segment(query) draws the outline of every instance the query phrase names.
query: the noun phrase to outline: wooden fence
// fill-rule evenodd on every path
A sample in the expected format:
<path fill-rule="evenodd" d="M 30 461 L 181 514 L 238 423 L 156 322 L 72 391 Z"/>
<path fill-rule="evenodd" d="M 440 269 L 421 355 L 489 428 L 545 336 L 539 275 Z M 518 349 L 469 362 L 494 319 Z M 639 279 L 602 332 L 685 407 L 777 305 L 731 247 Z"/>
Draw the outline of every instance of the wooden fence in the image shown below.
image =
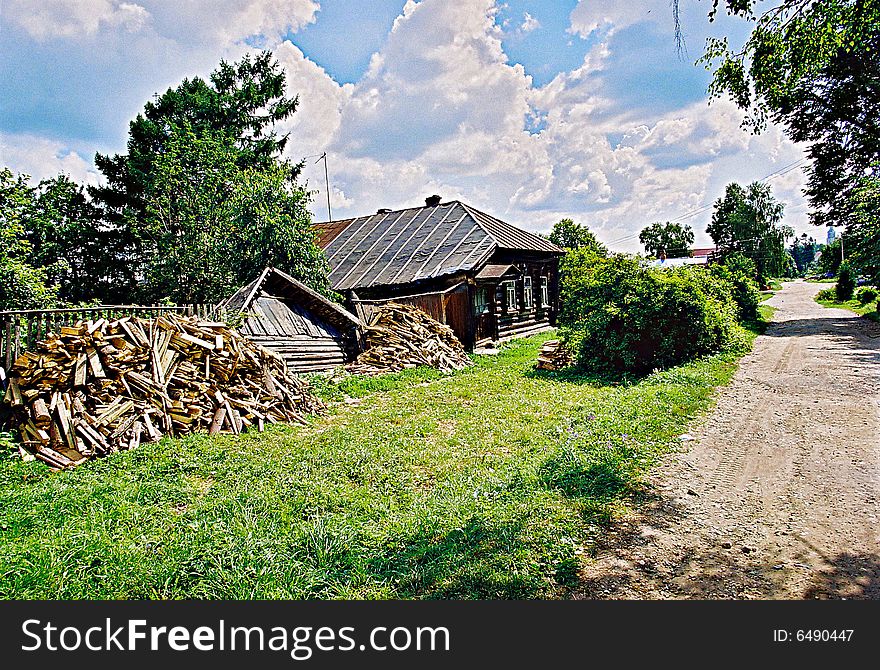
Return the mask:
<path fill-rule="evenodd" d="M 39 310 L 0 311 L 0 384 L 2 384 L 3 368 L 9 370 L 16 358 L 50 333 L 57 333 L 62 326 L 72 325 L 79 321 L 120 318 L 126 316 L 136 316 L 151 318 L 164 313 L 173 312 L 205 318 L 214 318 L 214 306 L 190 304 L 181 306 L 100 305 L 95 307 Z"/>

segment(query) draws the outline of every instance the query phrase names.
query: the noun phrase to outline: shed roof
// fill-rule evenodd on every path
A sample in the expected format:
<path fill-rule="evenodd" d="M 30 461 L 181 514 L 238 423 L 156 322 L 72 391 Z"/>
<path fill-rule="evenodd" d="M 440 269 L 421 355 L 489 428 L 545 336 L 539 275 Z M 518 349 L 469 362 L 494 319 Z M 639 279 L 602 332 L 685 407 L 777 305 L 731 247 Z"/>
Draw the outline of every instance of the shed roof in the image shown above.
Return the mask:
<path fill-rule="evenodd" d="M 342 331 L 347 331 L 353 327 L 358 328 L 362 325 L 356 317 L 343 308 L 284 272 L 272 267 L 267 267 L 257 279 L 241 288 L 217 306 L 225 311 L 247 312 L 255 300 L 264 293 L 290 300 L 314 313 L 331 325 Z"/>
<path fill-rule="evenodd" d="M 325 251 L 331 268 L 329 278 L 335 291 L 381 285 L 402 284 L 478 269 L 499 249 L 529 251 L 561 255 L 565 251 L 538 235 L 520 229 L 458 201 L 381 213 L 332 223 L 316 224 L 318 243 Z"/>

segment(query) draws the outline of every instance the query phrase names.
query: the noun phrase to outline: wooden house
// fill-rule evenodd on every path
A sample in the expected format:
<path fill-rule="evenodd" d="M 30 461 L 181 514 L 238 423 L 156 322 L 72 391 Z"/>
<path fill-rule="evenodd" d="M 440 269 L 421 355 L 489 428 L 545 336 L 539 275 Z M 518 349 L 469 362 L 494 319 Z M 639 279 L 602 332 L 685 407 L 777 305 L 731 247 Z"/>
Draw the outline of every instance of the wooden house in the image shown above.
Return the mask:
<path fill-rule="evenodd" d="M 427 199 L 425 206 L 395 211 L 382 210 L 370 216 L 316 225 L 319 245 L 324 249 L 331 269 L 329 277 L 333 289 L 347 297 L 354 311 L 364 314 L 372 305 L 391 300 L 413 304 L 452 328 L 465 346 L 470 348 L 538 332 L 555 324 L 558 307 L 558 262 L 564 251 L 538 235 L 520 229 L 458 201 L 442 203 L 437 195 Z"/>
<path fill-rule="evenodd" d="M 280 270 L 269 267 L 253 282 L 243 287 L 217 307 L 227 314 L 243 313 L 244 319 L 238 330 L 253 341 L 283 357 L 290 373 L 304 373 L 325 371 L 348 362 L 357 354 L 361 332 L 361 322 L 346 310 Z"/>

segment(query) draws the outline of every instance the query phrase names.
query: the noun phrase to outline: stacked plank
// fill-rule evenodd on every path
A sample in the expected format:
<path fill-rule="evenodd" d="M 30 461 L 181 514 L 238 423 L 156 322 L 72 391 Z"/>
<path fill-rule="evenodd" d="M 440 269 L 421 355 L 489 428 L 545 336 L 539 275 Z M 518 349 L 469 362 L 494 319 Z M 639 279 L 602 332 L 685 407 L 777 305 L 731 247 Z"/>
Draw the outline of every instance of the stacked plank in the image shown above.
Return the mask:
<path fill-rule="evenodd" d="M 364 332 L 366 348 L 353 363 L 346 366 L 346 370 L 354 374 L 375 375 L 421 366 L 433 367 L 443 371 L 460 370 L 472 364 L 463 347 L 451 328 L 435 320 L 418 308 L 408 305 L 390 302 L 377 309 Z"/>
<path fill-rule="evenodd" d="M 10 424 L 20 430 L 23 458 L 35 457 L 58 469 L 77 465 L 90 458 L 136 447 L 143 441 L 156 441 L 164 435 L 179 436 L 199 431 L 240 433 L 253 425 L 261 431 L 266 423 L 303 422 L 305 414 L 321 411 L 324 405 L 310 393 L 307 383 L 287 375 L 284 363 L 278 356 L 249 342 L 225 324 L 169 314 L 152 319 L 130 317 L 81 322 L 52 334 L 14 361 L 4 402 L 11 411 Z"/>
<path fill-rule="evenodd" d="M 573 359 L 570 353 L 560 340 L 548 340 L 543 344 L 538 356 L 536 367 L 538 369 L 550 371 L 556 371 L 572 365 Z"/>

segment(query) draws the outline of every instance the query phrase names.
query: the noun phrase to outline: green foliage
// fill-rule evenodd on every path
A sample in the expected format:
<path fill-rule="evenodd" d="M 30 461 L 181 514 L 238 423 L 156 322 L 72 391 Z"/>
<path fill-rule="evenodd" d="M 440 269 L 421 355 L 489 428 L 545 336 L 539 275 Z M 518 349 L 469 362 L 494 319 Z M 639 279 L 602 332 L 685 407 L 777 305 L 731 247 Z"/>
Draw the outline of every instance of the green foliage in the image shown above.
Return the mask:
<path fill-rule="evenodd" d="M 579 366 L 595 373 L 615 376 L 625 373 L 642 374 L 676 365 L 700 356 L 735 347 L 742 342 L 742 330 L 738 324 L 738 307 L 733 297 L 733 286 L 723 275 L 696 266 L 667 270 L 645 266 L 638 259 L 620 255 L 606 259 L 590 260 L 583 269 L 568 274 L 561 298 L 560 322 L 563 336 L 576 353 Z"/>
<path fill-rule="evenodd" d="M 670 222 L 662 223 L 656 222 L 642 230 L 639 235 L 639 240 L 648 254 L 658 257 L 662 250 L 668 258 L 674 258 L 690 256 L 690 248 L 694 240 L 694 234 L 691 226 Z"/>
<path fill-rule="evenodd" d="M 878 297 L 878 290 L 872 287 L 863 286 L 858 288 L 855 293 L 855 297 L 859 302 L 860 304 L 865 305 L 876 301 Z"/>
<path fill-rule="evenodd" d="M 570 250 L 586 250 L 603 257 L 608 255 L 607 249 L 586 226 L 576 223 L 571 219 L 566 218 L 556 223 L 548 239 L 558 246 Z"/>
<path fill-rule="evenodd" d="M 479 358 L 475 367 L 426 383 L 414 383 L 365 394 L 358 404 L 338 404 L 305 426 L 273 426 L 264 433 L 166 440 L 53 474 L 43 465 L 9 457 L 0 459 L 0 597 L 7 599 L 229 599 L 548 598 L 569 596 L 585 559 L 642 492 L 647 472 L 709 404 L 715 386 L 729 380 L 736 366 L 733 355 L 718 356 L 653 375 L 634 385 L 597 386 L 585 375 L 565 379 L 532 369 L 543 336 L 505 346 L 497 356 Z"/>
<path fill-rule="evenodd" d="M 141 231 L 146 258 L 147 296 L 150 301 L 166 297 L 178 303 L 217 302 L 242 285 L 254 279 L 266 265 L 273 265 L 319 290 L 327 290 L 325 258 L 315 242 L 307 209 L 307 195 L 296 183 L 286 164 L 278 162 L 262 168 L 241 168 L 238 164 L 238 152 L 223 135 L 205 131 L 198 134 L 187 124 L 172 127 L 166 150 L 153 164 L 152 182 L 145 194 L 146 207 Z"/>
<path fill-rule="evenodd" d="M 856 277 L 849 263 L 845 261 L 841 264 L 837 283 L 834 290 L 837 301 L 844 302 L 852 299 L 856 285 Z"/>
<path fill-rule="evenodd" d="M 815 266 L 815 272 L 821 276 L 829 275 L 834 277 L 838 274 L 841 262 L 841 245 L 844 244 L 843 240 L 843 236 L 839 236 L 829 245 L 825 245 L 821 251 L 821 255 Z"/>
<path fill-rule="evenodd" d="M 836 301 L 836 292 L 834 287 L 822 289 L 816 294 L 816 301 Z"/>
<path fill-rule="evenodd" d="M 852 216 L 847 229 L 846 242 L 850 248 L 850 259 L 862 273 L 866 275 L 874 286 L 880 286 L 880 163 L 871 167 L 872 173 L 862 178 L 852 197 Z"/>
<path fill-rule="evenodd" d="M 207 82 L 199 78 L 189 79 L 150 102 L 130 125 L 126 155 L 96 156 L 96 165 L 105 177 L 105 185 L 89 189 L 105 220 L 125 246 L 130 276 L 147 278 L 138 300 L 173 299 L 178 302 L 221 298 L 237 281 L 250 281 L 270 261 L 318 288 L 324 288 L 324 267 L 316 263 L 319 254 L 305 234 L 305 192 L 294 184 L 301 167 L 278 160 L 289 138 L 278 135 L 273 126 L 295 112 L 297 99 L 285 97 L 285 73 L 268 51 L 254 57 L 246 56 L 233 65 L 223 61 Z M 278 249 L 262 249 L 266 256 L 255 271 L 255 243 L 278 242 Z"/>
<path fill-rule="evenodd" d="M 34 206 L 35 195 L 25 175 L 14 176 L 9 169 L 3 167 L 0 171 L 0 310 L 36 309 L 53 306 L 57 297 L 57 286 L 50 285 L 50 278 L 46 269 L 30 264 L 34 248 L 28 240 L 26 224 L 30 221 Z"/>
<path fill-rule="evenodd" d="M 784 0 L 758 14 L 752 1 L 730 0 L 714 3 L 711 19 L 721 4 L 729 14 L 752 22 L 751 34 L 739 50 L 730 46 L 726 38 L 710 38 L 701 62 L 714 73 L 709 92 L 714 97 L 728 95 L 747 112 L 744 125 L 759 133 L 770 119 L 784 124 L 793 140 L 809 144 L 808 182 L 806 193 L 814 209 L 810 216 L 815 224 L 847 225 L 851 208 L 851 195 L 866 166 L 880 159 L 880 88 L 876 83 L 880 74 L 880 4 L 875 0 Z"/>
<path fill-rule="evenodd" d="M 707 226 L 707 231 L 717 246 L 722 259 L 731 253 L 738 252 L 754 261 L 756 271 L 755 278 L 762 287 L 768 277 L 784 276 L 788 265 L 784 239 L 792 232 L 782 225 L 783 205 L 774 198 L 768 185 L 757 181 L 745 188 L 735 182 L 726 186 L 725 197 L 717 199 L 711 223 Z"/>
<path fill-rule="evenodd" d="M 741 321 L 748 322 L 755 321 L 758 317 L 758 306 L 760 302 L 760 294 L 759 289 L 754 279 L 756 271 L 753 261 L 740 253 L 735 252 L 728 255 L 722 263 L 716 263 L 709 266 L 709 271 L 726 283 L 730 286 L 731 297 L 737 305 L 738 316 Z"/>
<path fill-rule="evenodd" d="M 799 238 L 795 238 L 788 250 L 796 267 L 797 275 L 785 275 L 788 276 L 804 276 L 808 269 L 813 263 L 819 246 L 813 237 L 803 233 Z"/>

